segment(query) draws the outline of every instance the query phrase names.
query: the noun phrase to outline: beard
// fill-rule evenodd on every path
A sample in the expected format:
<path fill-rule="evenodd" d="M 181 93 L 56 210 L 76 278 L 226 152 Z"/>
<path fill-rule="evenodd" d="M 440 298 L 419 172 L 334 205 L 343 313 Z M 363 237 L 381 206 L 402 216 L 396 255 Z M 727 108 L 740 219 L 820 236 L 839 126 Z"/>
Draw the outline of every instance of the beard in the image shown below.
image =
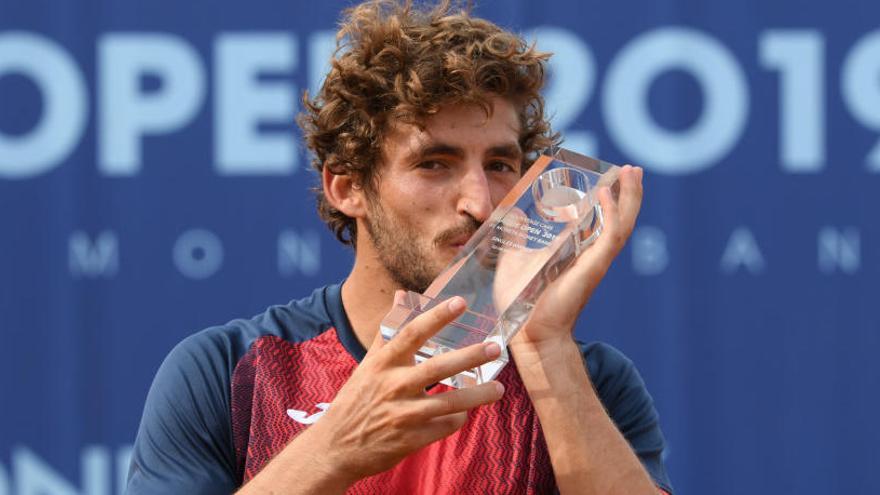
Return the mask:
<path fill-rule="evenodd" d="M 370 213 L 365 222 L 366 229 L 377 251 L 379 260 L 394 282 L 406 290 L 423 293 L 440 273 L 448 260 L 439 260 L 433 253 L 436 249 L 463 235 L 471 236 L 481 224 L 470 216 L 463 224 L 443 231 L 428 243 L 411 225 L 387 213 L 377 201 L 370 201 L 369 207 Z"/>

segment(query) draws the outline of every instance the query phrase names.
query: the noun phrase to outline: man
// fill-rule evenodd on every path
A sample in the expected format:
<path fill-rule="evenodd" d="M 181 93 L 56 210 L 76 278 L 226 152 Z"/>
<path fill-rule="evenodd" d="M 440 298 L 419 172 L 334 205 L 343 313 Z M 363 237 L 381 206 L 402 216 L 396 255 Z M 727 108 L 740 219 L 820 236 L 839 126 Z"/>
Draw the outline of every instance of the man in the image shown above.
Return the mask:
<path fill-rule="evenodd" d="M 192 335 L 174 349 L 163 364 L 150 391 L 134 451 L 128 486 L 129 493 L 246 493 L 544 493 L 640 494 L 671 492 L 661 457 L 664 443 L 652 402 L 631 362 L 605 344 L 580 345 L 571 338 L 575 320 L 633 228 L 641 201 L 641 169 L 623 167 L 617 203 L 606 188 L 598 193 L 607 221 L 604 233 L 563 276 L 547 288 L 529 321 L 509 347 L 513 360 L 493 382 L 457 391 L 436 382 L 496 358 L 501 351 L 496 344 L 479 344 L 414 364 L 412 355 L 426 339 L 464 311 L 464 300 L 456 297 L 419 316 L 387 344 L 378 333 L 379 323 L 402 289 L 423 291 L 519 178 L 538 152 L 555 141 L 544 118 L 540 91 L 546 58 L 514 35 L 444 4 L 429 12 L 381 0 L 349 9 L 340 31 L 340 48 L 318 97 L 307 102 L 302 124 L 323 183 L 318 196 L 319 212 L 341 240 L 355 247 L 355 264 L 344 284 L 317 289 L 309 298 L 274 307 L 250 320 L 239 320 Z"/>

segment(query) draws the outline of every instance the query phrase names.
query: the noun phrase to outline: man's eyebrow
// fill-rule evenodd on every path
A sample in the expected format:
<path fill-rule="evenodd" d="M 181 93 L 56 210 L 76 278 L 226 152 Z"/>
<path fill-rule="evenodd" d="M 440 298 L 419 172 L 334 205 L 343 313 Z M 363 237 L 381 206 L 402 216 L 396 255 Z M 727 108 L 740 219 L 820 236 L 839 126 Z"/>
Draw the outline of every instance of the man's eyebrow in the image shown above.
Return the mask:
<path fill-rule="evenodd" d="M 428 156 L 434 156 L 438 155 L 453 156 L 460 158 L 466 154 L 463 149 L 446 143 L 428 143 L 415 149 L 411 155 L 412 158 L 416 159 Z"/>
<path fill-rule="evenodd" d="M 518 143 L 506 143 L 508 144 L 497 145 L 490 148 L 486 151 L 486 156 L 518 159 L 522 158 L 523 153 Z"/>
<path fill-rule="evenodd" d="M 465 156 L 465 152 L 463 148 L 445 143 L 432 142 L 414 149 L 410 156 L 411 161 L 430 156 L 453 156 L 457 158 L 461 158 Z M 493 146 L 487 149 L 485 153 L 485 157 L 497 157 L 513 159 L 521 159 L 523 154 L 519 144 L 512 142 Z"/>

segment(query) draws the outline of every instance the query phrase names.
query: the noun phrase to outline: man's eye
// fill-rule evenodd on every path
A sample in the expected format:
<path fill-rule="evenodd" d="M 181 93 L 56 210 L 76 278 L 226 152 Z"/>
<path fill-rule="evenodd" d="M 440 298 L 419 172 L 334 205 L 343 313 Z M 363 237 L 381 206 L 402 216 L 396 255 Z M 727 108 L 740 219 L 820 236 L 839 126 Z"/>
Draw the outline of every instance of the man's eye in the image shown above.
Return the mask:
<path fill-rule="evenodd" d="M 506 162 L 499 161 L 495 161 L 490 163 L 487 167 L 488 170 L 496 172 L 517 172 L 516 168 L 512 165 Z"/>
<path fill-rule="evenodd" d="M 428 160 L 418 163 L 417 167 L 421 169 L 432 170 L 438 170 L 444 167 L 444 165 L 442 162 L 434 160 Z"/>

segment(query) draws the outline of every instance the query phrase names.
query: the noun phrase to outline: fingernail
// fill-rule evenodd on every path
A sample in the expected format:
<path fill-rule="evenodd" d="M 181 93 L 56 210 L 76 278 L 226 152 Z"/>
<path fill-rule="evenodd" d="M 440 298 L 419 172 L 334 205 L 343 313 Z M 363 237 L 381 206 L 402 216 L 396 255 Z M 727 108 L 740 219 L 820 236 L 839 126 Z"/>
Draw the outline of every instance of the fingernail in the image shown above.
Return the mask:
<path fill-rule="evenodd" d="M 487 357 L 492 358 L 498 357 L 501 353 L 501 349 L 499 345 L 494 342 L 489 342 L 485 347 L 485 353 Z"/>
<path fill-rule="evenodd" d="M 456 296 L 449 300 L 448 305 L 449 310 L 453 312 L 457 312 L 462 310 L 465 306 L 465 302 L 463 298 Z"/>
<path fill-rule="evenodd" d="M 499 382 L 496 382 L 495 385 L 497 391 L 499 395 L 503 395 L 505 389 L 504 385 Z"/>

